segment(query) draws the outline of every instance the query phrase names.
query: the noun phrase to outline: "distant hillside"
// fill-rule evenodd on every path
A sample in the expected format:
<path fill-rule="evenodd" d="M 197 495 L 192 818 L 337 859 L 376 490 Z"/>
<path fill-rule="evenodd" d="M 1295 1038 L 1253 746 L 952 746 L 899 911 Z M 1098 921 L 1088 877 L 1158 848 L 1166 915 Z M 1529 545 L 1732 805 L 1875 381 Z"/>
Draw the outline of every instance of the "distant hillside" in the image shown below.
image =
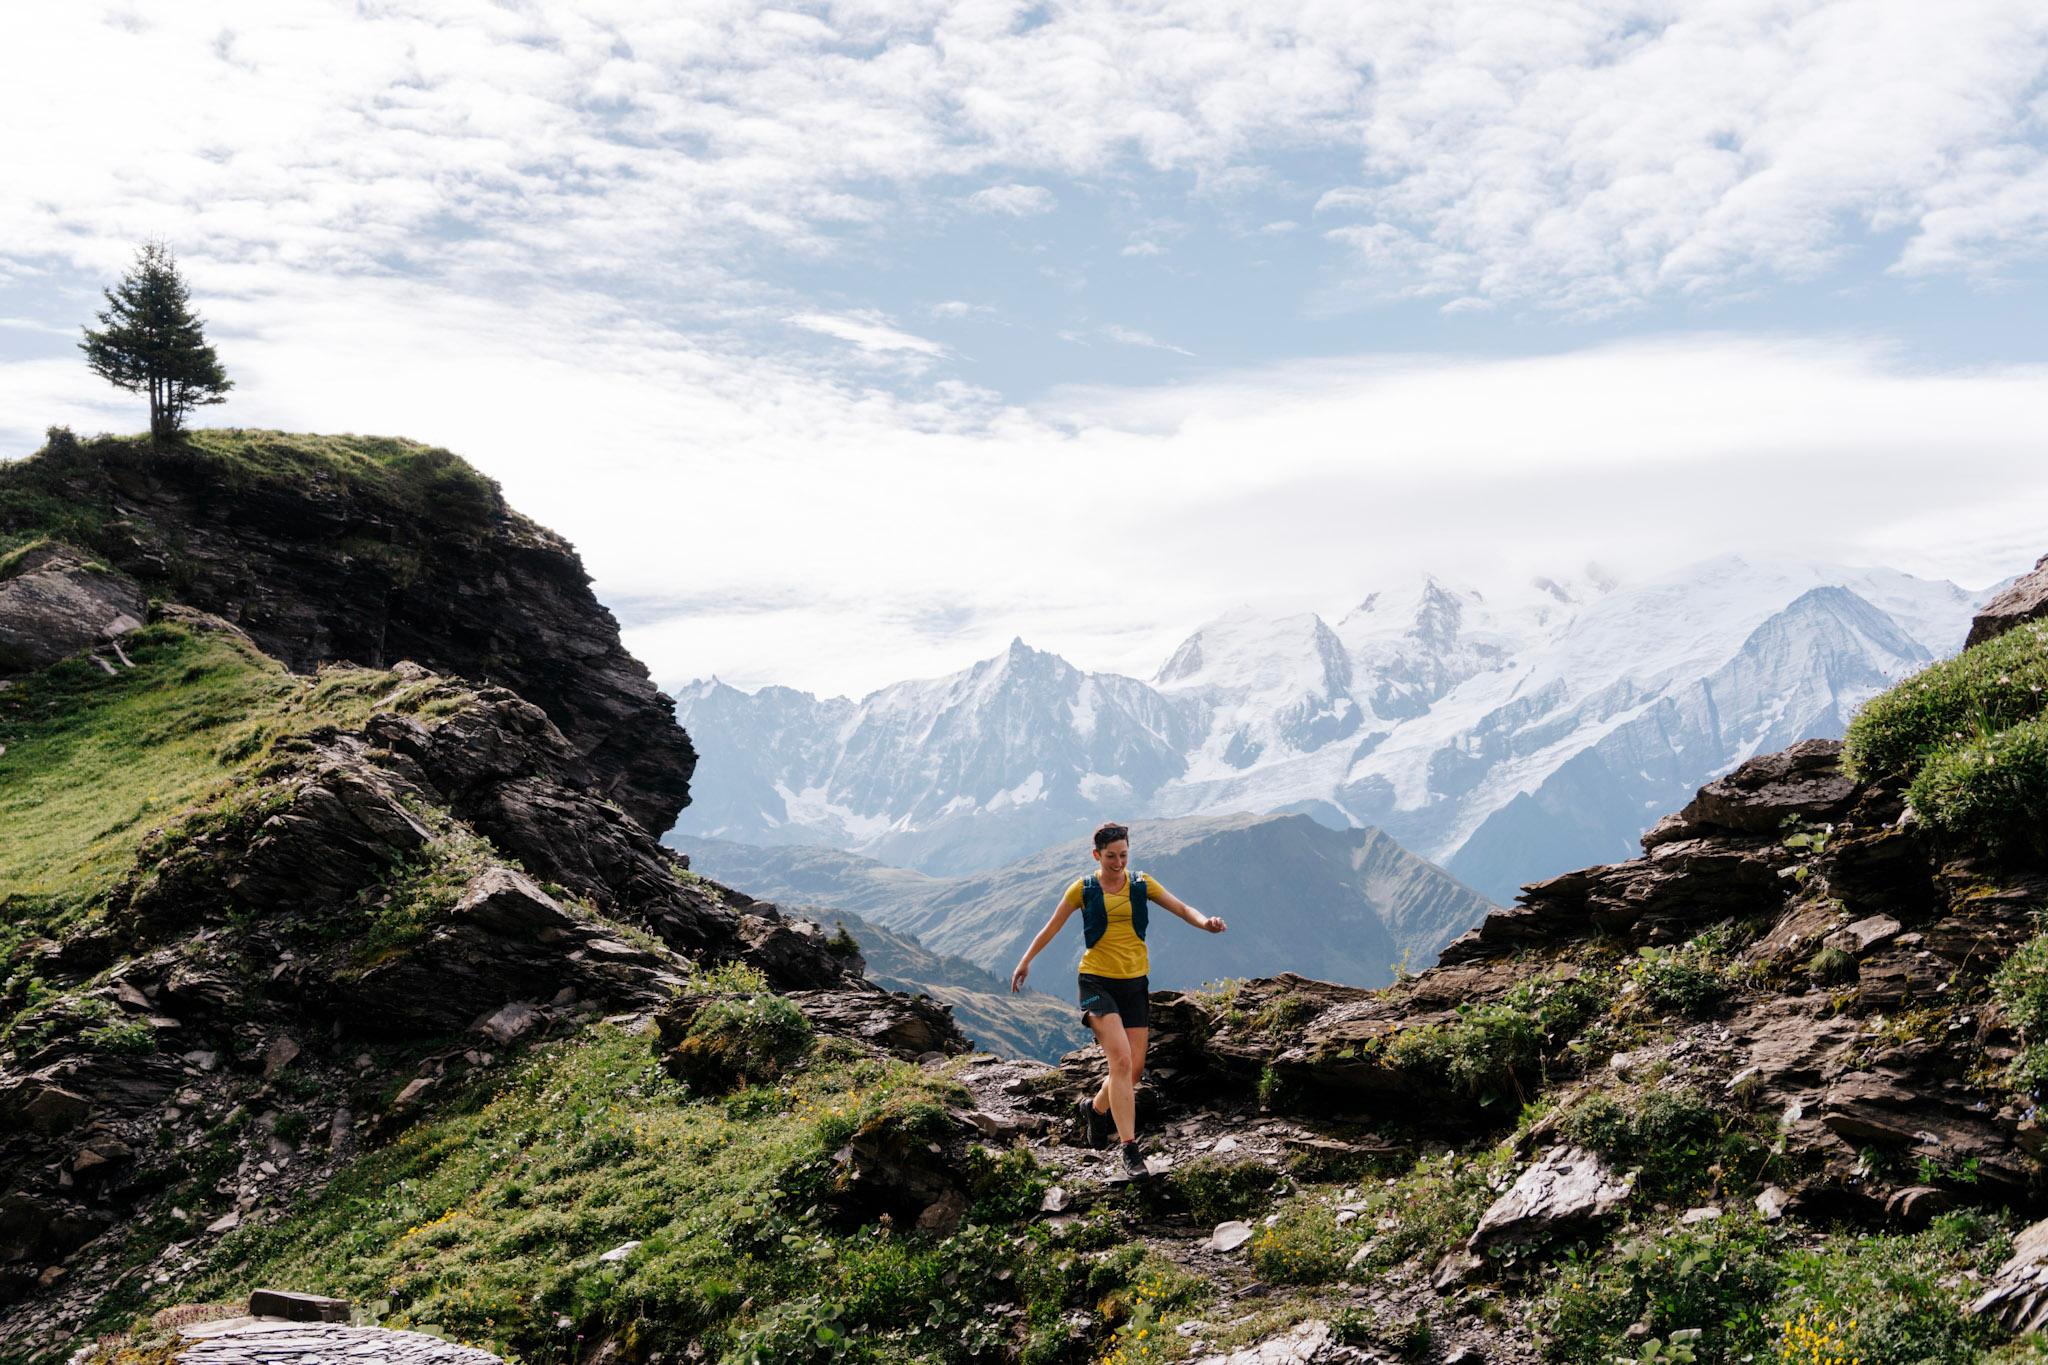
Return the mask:
<path fill-rule="evenodd" d="M 964 958 L 932 952 L 912 936 L 884 928 L 852 912 L 815 906 L 790 906 L 828 925 L 841 924 L 860 943 L 868 978 L 889 989 L 930 995 L 951 1006 L 956 1024 L 978 1047 L 1000 1054 L 1054 1062 L 1087 1040 L 1074 1003 L 1037 988 L 1011 994 L 1006 976 L 998 977 Z"/>
<path fill-rule="evenodd" d="M 1352 985 L 1385 985 L 1404 953 L 1412 966 L 1427 965 L 1443 945 L 1480 921 L 1492 907 L 1479 895 L 1375 829 L 1331 830 L 1302 815 L 1236 815 L 1139 822 L 1133 827 L 1134 864 L 1196 908 L 1226 917 L 1232 928 L 1222 936 L 1200 934 L 1167 915 L 1152 933 L 1154 988 L 1192 987 L 1211 980 L 1289 971 Z M 774 899 L 853 910 L 874 923 L 909 933 L 934 952 L 956 954 L 1005 979 L 1069 881 L 1091 868 L 1084 841 L 1070 840 L 988 873 L 937 879 L 828 849 L 762 847 L 670 836 L 704 873 Z M 1062 990 L 1082 947 L 1073 929 L 1034 966 L 1034 985 Z"/>

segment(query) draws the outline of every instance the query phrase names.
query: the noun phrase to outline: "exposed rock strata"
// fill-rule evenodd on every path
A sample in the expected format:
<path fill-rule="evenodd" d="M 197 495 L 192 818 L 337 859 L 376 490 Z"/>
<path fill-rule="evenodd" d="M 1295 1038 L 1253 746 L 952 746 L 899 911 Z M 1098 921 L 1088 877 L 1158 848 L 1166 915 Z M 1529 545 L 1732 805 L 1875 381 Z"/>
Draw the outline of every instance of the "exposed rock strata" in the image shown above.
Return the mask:
<path fill-rule="evenodd" d="M 425 1100 L 537 1037 L 606 1012 L 654 1010 L 682 986 L 693 962 L 750 961 L 784 989 L 811 991 L 818 1014 L 859 1032 L 887 1016 L 832 1001 L 833 990 L 868 991 L 814 929 L 693 877 L 632 818 L 575 782 L 577 755 L 542 711 L 500 688 L 465 689 L 402 666 L 401 681 L 424 684 L 434 705 L 409 716 L 384 709 L 359 732 L 323 731 L 285 746 L 281 761 L 230 817 L 170 828 L 145 847 L 137 872 L 110 895 L 101 929 L 41 948 L 36 970 L 51 990 L 84 989 L 31 1021 L 43 1042 L 15 1051 L 0 1076 L 0 1296 L 27 1294 L 68 1256 L 185 1174 L 179 1143 L 162 1140 L 163 1129 L 195 1133 L 237 1111 L 268 1120 L 241 1132 L 243 1159 L 219 1186 L 235 1222 L 320 1179 L 366 1135 L 403 1125 Z M 521 867 L 484 860 L 446 910 L 374 951 L 359 946 L 383 887 L 446 840 L 442 811 L 466 820 Z M 949 1020 L 906 1002 L 885 1034 L 958 1049 Z M 391 1080 L 390 1066 L 435 1038 L 446 1044 Z M 139 1043 L 103 1044 L 109 1017 Z M 288 1114 L 305 1139 L 275 1136 Z"/>
<path fill-rule="evenodd" d="M 149 606 L 141 588 L 133 579 L 96 562 L 69 546 L 45 545 L 25 552 L 0 579 L 0 675 L 44 667 L 74 653 L 105 643 L 142 626 Z"/>
<path fill-rule="evenodd" d="M 508 687 L 546 712 L 566 738 L 578 782 L 610 798 L 656 835 L 667 830 L 686 801 L 696 754 L 644 666 L 623 649 L 614 616 L 593 597 L 581 561 L 566 541 L 508 508 L 496 487 L 444 454 L 448 472 L 421 505 L 410 505 L 330 473 L 281 473 L 265 478 L 193 450 L 95 443 L 36 457 L 36 472 L 52 496 L 109 514 L 90 546 L 95 555 L 154 590 L 235 622 L 265 651 L 299 672 L 342 659 L 373 668 L 410 658 L 434 670 Z M 264 438 L 251 435 L 257 458 Z"/>

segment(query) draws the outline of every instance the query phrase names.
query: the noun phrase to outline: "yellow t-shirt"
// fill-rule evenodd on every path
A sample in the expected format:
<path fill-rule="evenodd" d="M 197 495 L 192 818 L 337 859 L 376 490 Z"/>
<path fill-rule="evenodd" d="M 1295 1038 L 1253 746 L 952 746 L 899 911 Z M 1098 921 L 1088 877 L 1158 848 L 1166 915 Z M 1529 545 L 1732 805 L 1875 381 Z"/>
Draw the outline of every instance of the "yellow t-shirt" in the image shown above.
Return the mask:
<path fill-rule="evenodd" d="M 1107 921 L 1105 932 L 1095 945 L 1087 949 L 1079 965 L 1079 973 L 1115 979 L 1128 979 L 1147 975 L 1149 968 L 1146 946 L 1132 928 L 1128 878 L 1124 891 L 1112 894 L 1105 888 L 1103 898 Z M 1083 901 L 1084 878 L 1075 880 L 1063 895 L 1059 908 L 1070 910 L 1080 908 Z M 1161 887 L 1155 880 L 1147 879 L 1148 904 L 1155 902 Z M 1145 875 L 1134 871 L 1129 877 Z M 1155 910 L 1148 918 L 1157 918 Z"/>

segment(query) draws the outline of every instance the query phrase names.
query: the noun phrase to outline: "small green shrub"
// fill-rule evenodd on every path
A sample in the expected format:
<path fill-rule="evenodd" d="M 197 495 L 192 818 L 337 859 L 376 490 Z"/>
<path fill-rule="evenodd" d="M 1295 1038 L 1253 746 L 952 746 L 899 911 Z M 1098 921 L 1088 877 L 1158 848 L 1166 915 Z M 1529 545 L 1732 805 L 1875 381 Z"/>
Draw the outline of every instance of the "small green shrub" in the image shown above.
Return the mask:
<path fill-rule="evenodd" d="M 2048 932 L 2043 932 L 2019 947 L 1992 977 L 1991 992 L 2010 1023 L 2020 1031 L 2023 1046 L 2008 1072 L 2008 1082 L 2023 1094 L 2036 1094 L 2048 1086 Z"/>
<path fill-rule="evenodd" d="M 1252 1015 L 1249 1026 L 1256 1031 L 1275 1036 L 1290 1033 L 1316 1014 L 1316 1005 L 1306 996 L 1296 991 L 1285 991 L 1274 997 Z"/>
<path fill-rule="evenodd" d="M 1979 739 L 1954 745 L 1928 758 L 1908 790 L 1912 806 L 1932 828 L 1961 839 L 1973 840 L 1999 852 L 2048 854 L 2048 825 L 2041 816 L 2048 807 L 2048 717 L 2019 723 Z"/>
<path fill-rule="evenodd" d="M 1903 780 L 1912 778 L 1932 755 L 1953 745 L 1979 740 L 2048 711 L 2048 625 L 2032 622 L 1925 669 L 1865 704 L 1848 728 L 1843 751 L 1844 764 L 1853 775 L 1865 780 Z"/>
<path fill-rule="evenodd" d="M 761 970 L 743 962 L 729 962 L 711 966 L 693 965 L 688 986 L 694 993 L 719 996 L 749 997 L 768 992 L 770 988 L 767 978 Z"/>
<path fill-rule="evenodd" d="M 721 1094 L 740 1084 L 756 1085 L 776 1079 L 809 1050 L 813 1039 L 812 1027 L 795 1005 L 782 996 L 766 992 L 750 996 L 713 998 L 699 1009 L 679 1043 L 668 1053 L 670 1073 L 706 1093 Z"/>
<path fill-rule="evenodd" d="M 2010 1241 L 1998 1221 L 1977 1213 L 1945 1215 L 1922 1234 L 1856 1237 L 1841 1233 L 1814 1247 L 1794 1245 L 1788 1229 L 1773 1230 L 1747 1214 L 1641 1237 L 1603 1253 L 1580 1253 L 1560 1264 L 1535 1313 L 1546 1357 L 1575 1365 L 1610 1365 L 1617 1357 L 1637 1358 L 1625 1335 L 1638 1320 L 1658 1336 L 1689 1328 L 1702 1329 L 1694 1344 L 1702 1361 L 1785 1360 L 1784 1347 L 1793 1345 L 1792 1365 L 1808 1365 L 1813 1357 L 1798 1348 L 1829 1340 L 1844 1348 L 1821 1357 L 1952 1365 L 1977 1359 L 1999 1329 L 1967 1308 L 1983 1277 L 2009 1252 Z"/>
<path fill-rule="evenodd" d="M 1694 1090 L 1685 1088 L 1649 1093 L 1626 1105 L 1605 1094 L 1587 1097 L 1560 1116 L 1557 1132 L 1568 1142 L 1597 1151 L 1618 1165 L 1638 1167 L 1644 1192 L 1661 1198 L 1686 1199 L 1711 1192 L 1718 1178 L 1727 1176 L 1730 1166 L 1760 1167 L 1768 1152 L 1743 1126 L 1740 1118 Z"/>
<path fill-rule="evenodd" d="M 1488 1106 L 1509 1098 L 1518 1104 L 1526 1098 L 1525 1083 L 1541 1079 L 1546 1058 L 1571 1041 L 1605 1006 L 1609 998 L 1602 987 L 1583 977 L 1548 976 L 1524 980 L 1495 1003 L 1459 1006 L 1455 1022 L 1405 1030 L 1388 1046 L 1389 1063 L 1418 1077 L 1435 1080 Z"/>
<path fill-rule="evenodd" d="M 85 1031 L 81 1037 L 93 1050 L 105 1053 L 138 1055 L 155 1052 L 157 1046 L 155 1032 L 146 1020 L 129 1018 L 111 1021 Z"/>
<path fill-rule="evenodd" d="M 1815 952 L 1806 964 L 1807 973 L 1815 983 L 1826 985 L 1845 984 L 1857 980 L 1860 974 L 1858 959 L 1853 953 L 1838 947 L 1824 947 Z"/>
<path fill-rule="evenodd" d="M 825 946 L 827 952 L 839 958 L 846 959 L 859 956 L 862 951 L 857 940 L 846 927 L 844 923 L 840 922 L 834 935 L 827 939 Z"/>
<path fill-rule="evenodd" d="M 1256 1160 L 1235 1160 L 1207 1153 L 1176 1168 L 1167 1179 L 1186 1202 L 1189 1212 L 1198 1222 L 1211 1224 L 1246 1216 L 1260 1206 L 1278 1178 L 1278 1172 Z"/>
<path fill-rule="evenodd" d="M 1643 1322 L 1657 1338 L 1698 1327 L 1704 1334 L 1693 1343 L 1705 1360 L 1734 1362 L 1763 1341 L 1768 1308 L 1780 1282 L 1773 1236 L 1759 1221 L 1731 1216 L 1702 1226 L 1638 1238 L 1606 1251 L 1570 1254 L 1555 1269 L 1534 1314 L 1545 1357 L 1572 1365 L 1611 1365 L 1617 1358 L 1636 1359 L 1638 1352 L 1625 1335 L 1633 1323 Z"/>
<path fill-rule="evenodd" d="M 1627 973 L 1645 1002 L 1660 1013 L 1700 1017 L 1712 1011 L 1725 1000 L 1732 987 L 1711 955 L 1697 942 L 1678 949 L 1642 948 Z"/>
<path fill-rule="evenodd" d="M 1508 1158 L 1503 1149 L 1493 1148 L 1473 1154 L 1447 1153 L 1418 1161 L 1409 1171 L 1373 1191 L 1358 1221 L 1374 1228 L 1365 1263 L 1377 1269 L 1388 1269 L 1407 1263 L 1433 1264 L 1472 1233 L 1484 1211 L 1499 1197 L 1498 1182 L 1507 1169 Z M 1393 1227 L 1378 1232 L 1378 1224 L 1391 1217 Z"/>
<path fill-rule="evenodd" d="M 997 1155 L 978 1145 L 969 1151 L 968 1168 L 969 1220 L 979 1223 L 1012 1223 L 1031 1216 L 1038 1212 L 1044 1192 L 1052 1184 L 1052 1174 L 1038 1162 L 1027 1147 L 1016 1147 Z"/>

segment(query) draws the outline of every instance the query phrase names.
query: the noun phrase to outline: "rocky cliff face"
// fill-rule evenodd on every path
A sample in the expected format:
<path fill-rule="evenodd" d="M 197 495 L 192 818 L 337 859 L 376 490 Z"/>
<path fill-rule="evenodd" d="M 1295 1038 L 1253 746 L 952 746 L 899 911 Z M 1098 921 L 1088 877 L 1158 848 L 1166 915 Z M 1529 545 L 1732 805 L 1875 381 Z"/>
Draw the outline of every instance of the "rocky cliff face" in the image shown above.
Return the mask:
<path fill-rule="evenodd" d="M 73 1332 L 204 1263 L 213 1243 L 243 1223 L 262 1224 L 543 1038 L 573 1039 L 603 1016 L 649 1017 L 710 973 L 735 969 L 794 999 L 814 1030 L 874 1051 L 955 1052 L 966 1046 L 942 1006 L 892 996 L 864 980 L 858 951 L 760 901 L 697 876 L 653 835 L 683 801 L 688 743 L 588 589 L 568 547 L 505 509 L 493 489 L 414 446 L 396 451 L 433 469 L 429 498 L 349 466 L 350 447 L 307 456 L 291 480 L 240 437 L 232 450 L 155 457 L 96 446 L 0 471 L 0 518 L 20 547 L 0 565 L 0 628 L 13 675 L 0 688 L 0 1359 L 57 1354 Z M 381 660 L 401 651 L 472 669 L 465 679 L 404 659 L 382 668 L 320 662 L 338 656 Z M 483 677 L 531 684 L 551 708 Z"/>
<path fill-rule="evenodd" d="M 296 672 L 339 660 L 376 668 L 407 659 L 435 671 L 507 687 L 542 709 L 568 742 L 577 780 L 615 801 L 650 831 L 665 832 L 686 803 L 696 754 L 644 666 L 622 648 L 615 619 L 592 595 L 581 562 L 566 541 L 508 508 L 497 488 L 447 452 L 400 441 L 202 432 L 187 446 L 163 448 L 112 440 L 58 446 L 0 471 L 0 495 L 63 509 L 55 527 L 149 592 L 225 618 Z M 0 530 L 29 519 L 0 496 Z M 0 668 L 9 646 L 0 638 Z"/>
<path fill-rule="evenodd" d="M 356 728 L 323 728 L 279 742 L 262 768 L 208 808 L 171 823 L 144 841 L 133 866 L 72 933 L 26 941 L 14 952 L 0 1098 L 0 1295 L 36 1301 L 7 1317 L 0 1341 L 16 1346 L 52 1329 L 115 1284 L 128 1224 L 146 1212 L 223 1230 L 325 1178 L 363 1143 L 396 1131 L 444 1086 L 500 1061 L 517 1046 L 607 1013 L 660 1006 L 697 970 L 725 961 L 752 964 L 778 990 L 808 992 L 826 1028 L 858 1031 L 881 1013 L 840 999 L 846 992 L 887 1001 L 859 980 L 860 960 L 829 952 L 822 931 L 690 874 L 640 826 L 575 779 L 586 760 L 538 707 L 501 688 L 476 688 L 406 663 L 384 674 L 343 673 L 381 694 Z M 188 617 L 183 628 L 235 632 L 226 622 Z M 943 1014 L 925 1027 L 958 1042 Z"/>

